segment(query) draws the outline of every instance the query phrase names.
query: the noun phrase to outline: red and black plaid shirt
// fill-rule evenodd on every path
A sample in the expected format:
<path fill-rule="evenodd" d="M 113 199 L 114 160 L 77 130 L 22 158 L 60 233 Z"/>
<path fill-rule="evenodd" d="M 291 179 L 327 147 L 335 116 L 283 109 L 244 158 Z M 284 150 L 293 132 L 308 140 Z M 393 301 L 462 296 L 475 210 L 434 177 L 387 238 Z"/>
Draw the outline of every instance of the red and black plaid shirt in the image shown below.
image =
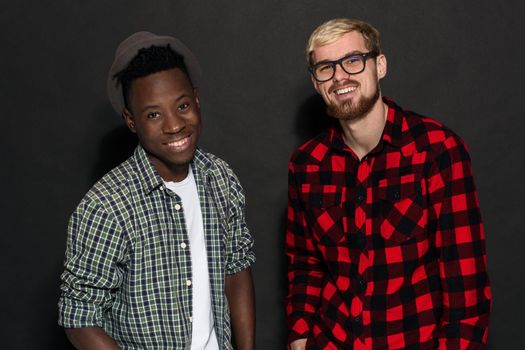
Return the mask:
<path fill-rule="evenodd" d="M 438 122 L 401 109 L 390 100 L 384 99 L 389 107 L 387 120 L 381 140 L 376 148 L 360 161 L 345 144 L 339 130 L 331 129 L 301 146 L 292 158 L 289 167 L 289 198 L 286 243 L 286 252 L 289 259 L 287 310 L 290 342 L 300 338 L 308 338 L 306 349 L 484 349 L 486 344 L 491 295 L 486 266 L 484 234 L 468 150 L 459 137 Z"/>

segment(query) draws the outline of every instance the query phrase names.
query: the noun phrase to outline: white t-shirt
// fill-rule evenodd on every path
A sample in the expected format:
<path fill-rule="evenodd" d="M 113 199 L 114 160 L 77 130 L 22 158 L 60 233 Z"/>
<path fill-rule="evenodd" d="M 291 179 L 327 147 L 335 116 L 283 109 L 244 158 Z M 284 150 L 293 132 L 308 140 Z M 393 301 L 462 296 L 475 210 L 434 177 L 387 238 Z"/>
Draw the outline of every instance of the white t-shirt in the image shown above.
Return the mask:
<path fill-rule="evenodd" d="M 192 339 L 191 350 L 219 350 L 216 334 L 214 327 L 213 314 L 211 306 L 211 296 L 207 255 L 202 216 L 196 183 L 190 166 L 187 178 L 179 182 L 165 182 L 166 187 L 178 195 L 181 199 L 185 222 L 188 234 L 192 266 L 192 282 L 193 294 L 192 307 L 193 311 L 192 322 Z"/>

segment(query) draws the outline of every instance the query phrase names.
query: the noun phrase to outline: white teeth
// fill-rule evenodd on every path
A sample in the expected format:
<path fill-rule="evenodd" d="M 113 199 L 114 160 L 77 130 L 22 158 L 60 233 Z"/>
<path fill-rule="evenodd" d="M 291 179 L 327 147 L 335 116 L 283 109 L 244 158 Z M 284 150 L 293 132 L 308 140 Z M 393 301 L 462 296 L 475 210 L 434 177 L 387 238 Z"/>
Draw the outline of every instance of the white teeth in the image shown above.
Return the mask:
<path fill-rule="evenodd" d="M 168 145 L 174 147 L 178 147 L 182 146 L 188 142 L 188 138 L 187 137 L 183 139 L 178 141 L 169 142 Z"/>
<path fill-rule="evenodd" d="M 343 89 L 337 90 L 335 91 L 337 95 L 345 94 L 353 91 L 357 88 L 355 87 L 348 87 Z"/>

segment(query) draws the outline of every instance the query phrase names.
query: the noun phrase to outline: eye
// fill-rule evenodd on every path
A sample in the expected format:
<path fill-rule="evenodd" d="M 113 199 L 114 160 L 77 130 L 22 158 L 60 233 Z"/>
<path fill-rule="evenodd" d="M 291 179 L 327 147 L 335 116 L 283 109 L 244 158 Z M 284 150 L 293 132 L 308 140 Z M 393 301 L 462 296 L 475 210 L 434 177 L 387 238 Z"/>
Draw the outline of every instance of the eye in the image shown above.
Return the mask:
<path fill-rule="evenodd" d="M 331 71 L 333 66 L 332 64 L 324 64 L 317 66 L 316 70 L 320 73 L 327 72 Z"/>
<path fill-rule="evenodd" d="M 148 113 L 147 116 L 148 119 L 155 119 L 159 117 L 160 117 L 160 113 L 158 112 L 150 112 L 152 113 Z"/>
<path fill-rule="evenodd" d="M 355 56 L 350 56 L 345 59 L 345 64 L 354 64 L 362 60 L 362 57 L 358 55 L 353 55 Z"/>
<path fill-rule="evenodd" d="M 188 109 L 190 106 L 190 104 L 188 103 L 182 103 L 182 104 L 178 106 L 178 110 L 180 111 L 184 111 Z"/>

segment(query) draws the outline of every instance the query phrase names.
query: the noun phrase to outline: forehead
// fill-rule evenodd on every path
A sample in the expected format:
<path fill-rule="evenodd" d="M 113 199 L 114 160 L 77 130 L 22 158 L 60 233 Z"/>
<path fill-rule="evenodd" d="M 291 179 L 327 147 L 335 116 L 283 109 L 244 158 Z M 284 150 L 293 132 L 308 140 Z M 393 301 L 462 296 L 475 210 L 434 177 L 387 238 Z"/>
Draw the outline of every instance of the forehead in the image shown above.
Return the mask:
<path fill-rule="evenodd" d="M 160 98 L 167 95 L 181 95 L 193 91 L 193 88 L 189 79 L 185 73 L 179 68 L 174 68 L 150 74 L 146 76 L 135 79 L 130 86 L 130 99 L 135 100 L 150 99 L 158 97 Z"/>
<path fill-rule="evenodd" d="M 350 53 L 357 52 L 366 52 L 368 51 L 366 47 L 364 38 L 363 38 L 362 34 L 356 31 L 352 31 L 344 34 L 340 38 L 333 42 L 325 45 L 316 47 L 312 53 L 312 59 L 314 63 L 324 60 L 335 60 L 345 56 Z"/>

